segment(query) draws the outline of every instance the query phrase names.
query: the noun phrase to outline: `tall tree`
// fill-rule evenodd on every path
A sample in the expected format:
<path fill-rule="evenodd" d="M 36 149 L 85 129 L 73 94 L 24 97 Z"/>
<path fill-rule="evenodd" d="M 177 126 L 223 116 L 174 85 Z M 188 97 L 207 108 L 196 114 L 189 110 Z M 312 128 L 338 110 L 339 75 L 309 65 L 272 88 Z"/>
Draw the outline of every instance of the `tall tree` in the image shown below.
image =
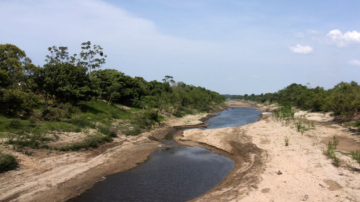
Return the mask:
<path fill-rule="evenodd" d="M 82 48 L 82 53 L 81 51 L 80 56 L 82 60 L 80 63 L 84 66 L 88 68 L 89 72 L 89 75 L 91 75 L 91 70 L 93 69 L 100 68 L 102 64 L 106 63 L 105 62 L 105 58 L 108 56 L 103 54 L 103 48 L 99 45 L 95 45 L 91 46 L 91 42 L 90 41 L 80 44 L 82 45 L 81 50 Z M 101 56 L 99 57 L 101 58 L 96 58 L 97 55 Z"/>
<path fill-rule="evenodd" d="M 0 87 L 6 87 L 11 85 L 14 84 L 19 87 L 19 83 L 22 81 L 23 77 L 23 70 L 25 69 L 25 65 L 31 63 L 31 59 L 27 58 L 25 52 L 17 47 L 17 46 L 10 44 L 0 44 Z"/>

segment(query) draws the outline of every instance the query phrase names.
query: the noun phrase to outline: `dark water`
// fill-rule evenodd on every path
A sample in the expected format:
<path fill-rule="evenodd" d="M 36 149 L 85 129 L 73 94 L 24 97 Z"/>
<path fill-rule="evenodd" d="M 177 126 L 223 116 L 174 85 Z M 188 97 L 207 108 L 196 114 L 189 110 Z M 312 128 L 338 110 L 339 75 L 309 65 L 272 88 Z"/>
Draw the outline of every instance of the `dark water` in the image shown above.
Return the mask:
<path fill-rule="evenodd" d="M 97 183 L 89 190 L 79 197 L 69 200 L 72 202 L 100 202 L 125 201 L 133 202 L 137 201 L 142 202 L 160 202 L 164 201 L 180 202 L 189 200 L 197 197 L 205 193 L 222 181 L 226 176 L 234 167 L 234 162 L 227 157 L 212 153 L 211 151 L 198 147 L 174 147 L 169 150 L 162 150 L 154 152 L 150 155 L 149 160 L 143 163 L 139 166 L 125 172 L 107 176 L 106 180 Z M 207 128 L 218 128 L 238 126 L 257 121 L 258 115 L 262 112 L 257 110 L 244 108 L 229 108 L 228 111 L 218 112 L 219 115 L 210 119 L 205 122 L 212 125 Z M 169 137 L 173 136 L 170 133 Z M 171 140 L 166 140 L 167 143 Z"/>
<path fill-rule="evenodd" d="M 230 172 L 234 166 L 234 162 L 228 158 L 220 155 L 215 154 L 208 150 L 198 147 L 187 147 L 183 148 L 175 148 L 168 150 L 157 151 L 152 153 L 149 160 L 140 166 L 120 174 L 115 174 L 107 177 L 107 179 L 98 183 L 89 191 L 72 201 L 97 202 L 125 201 L 154 202 L 169 201 L 180 202 L 189 200 L 198 196 L 209 190 L 224 179 L 228 172 Z"/>

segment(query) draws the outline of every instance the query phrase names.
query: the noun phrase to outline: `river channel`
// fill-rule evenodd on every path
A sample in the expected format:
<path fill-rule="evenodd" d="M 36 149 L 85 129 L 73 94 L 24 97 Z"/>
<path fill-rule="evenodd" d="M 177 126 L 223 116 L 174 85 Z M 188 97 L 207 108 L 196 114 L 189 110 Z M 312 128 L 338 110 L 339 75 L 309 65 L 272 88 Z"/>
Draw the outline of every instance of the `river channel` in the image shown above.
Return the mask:
<path fill-rule="evenodd" d="M 111 175 L 104 180 L 97 183 L 90 189 L 80 196 L 69 200 L 71 202 L 104 202 L 121 201 L 158 202 L 167 201 L 180 202 L 190 200 L 202 195 L 214 187 L 226 177 L 229 172 L 233 169 L 234 163 L 231 159 L 200 147 L 190 147 L 178 144 L 175 144 L 173 140 L 168 140 L 161 143 L 164 145 L 170 145 L 173 147 L 169 150 L 161 150 L 153 152 L 150 156 L 148 160 L 137 167 L 124 172 Z M 258 115 L 263 112 L 255 109 L 235 107 L 218 113 L 219 115 L 211 118 L 204 122 L 211 125 L 203 130 L 209 129 L 239 126 L 258 121 Z"/>

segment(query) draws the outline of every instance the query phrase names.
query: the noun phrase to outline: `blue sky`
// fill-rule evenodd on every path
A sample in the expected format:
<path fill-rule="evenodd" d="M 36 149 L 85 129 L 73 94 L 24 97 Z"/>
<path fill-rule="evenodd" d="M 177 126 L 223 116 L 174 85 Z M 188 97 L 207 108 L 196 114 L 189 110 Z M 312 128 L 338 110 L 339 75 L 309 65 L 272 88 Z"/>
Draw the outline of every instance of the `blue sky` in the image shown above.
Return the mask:
<path fill-rule="evenodd" d="M 103 68 L 117 69 L 131 76 L 140 76 L 148 80 L 160 80 L 166 75 L 172 75 L 175 80 L 207 88 L 223 94 L 245 94 L 274 92 L 293 83 L 308 84 L 313 87 L 319 86 L 330 88 L 342 81 L 349 82 L 353 80 L 360 83 L 360 11 L 360 1 L 342 0 L 314 1 L 265 0 L 261 1 L 219 0 L 130 0 L 124 1 L 104 0 L 0 0 L 0 16 L 2 20 L 0 28 L 0 44 L 11 43 L 23 49 L 36 65 L 43 65 L 48 46 L 68 46 L 72 53 L 80 53 L 80 43 L 90 40 L 94 44 L 100 44 L 108 56 L 107 61 Z"/>

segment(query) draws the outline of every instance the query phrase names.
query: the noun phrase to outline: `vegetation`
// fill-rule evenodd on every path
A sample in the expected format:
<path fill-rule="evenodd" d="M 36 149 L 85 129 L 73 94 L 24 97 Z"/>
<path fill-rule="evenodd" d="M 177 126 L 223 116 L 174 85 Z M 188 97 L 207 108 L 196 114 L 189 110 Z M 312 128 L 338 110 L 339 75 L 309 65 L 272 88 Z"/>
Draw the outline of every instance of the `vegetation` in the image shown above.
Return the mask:
<path fill-rule="evenodd" d="M 46 63 L 42 67 L 33 65 L 31 60 L 27 57 L 24 51 L 12 44 L 0 44 L 0 137 L 8 137 L 7 143 L 13 145 L 19 149 L 26 147 L 35 149 L 42 148 L 48 149 L 47 143 L 59 139 L 57 133 L 76 132 L 95 130 L 96 134 L 92 133 L 82 142 L 61 148 L 61 150 L 78 150 L 82 148 L 96 147 L 103 142 L 110 142 L 120 131 L 127 135 L 136 135 L 149 128 L 160 123 L 166 115 L 172 114 L 179 117 L 196 112 L 210 111 L 226 99 L 217 93 L 201 87 L 197 87 L 180 82 L 175 82 L 172 76 L 167 75 L 162 81 L 147 81 L 141 77 L 130 77 L 121 72 L 111 69 L 99 70 L 106 57 L 101 46 L 93 45 L 89 42 L 85 42 L 81 44 L 82 50 L 80 54 L 70 55 L 67 47 L 49 47 L 49 54 L 45 58 Z M 132 107 L 129 111 L 122 108 L 124 104 Z"/>
<path fill-rule="evenodd" d="M 359 163 L 360 165 L 360 151 L 358 150 L 354 151 L 356 152 L 351 152 L 351 155 L 354 160 L 358 162 L 356 163 Z"/>
<path fill-rule="evenodd" d="M 332 159 L 335 165 L 338 166 L 340 165 L 340 160 L 336 155 L 335 150 L 339 142 L 334 135 L 333 139 L 333 143 L 332 141 L 329 141 L 327 148 L 326 155 L 331 159 Z"/>
<path fill-rule="evenodd" d="M 11 156 L 13 155 L 5 154 L 0 154 L 0 173 L 15 169 L 18 165 L 17 161 L 16 161 L 15 157 Z"/>
<path fill-rule="evenodd" d="M 279 91 L 274 93 L 269 93 L 257 95 L 252 94 L 250 95 L 247 94 L 243 95 L 234 95 L 230 97 L 233 99 L 243 99 L 256 102 L 262 103 L 266 103 L 270 104 L 275 103 L 282 105 L 286 103 L 290 103 L 292 105 L 304 110 L 315 111 L 332 111 L 337 118 L 344 120 L 348 120 L 355 116 L 359 114 L 360 106 L 360 86 L 355 82 L 353 81 L 349 83 L 343 82 L 337 84 L 333 89 L 325 90 L 321 87 L 312 88 L 308 85 L 306 86 L 299 84 L 294 83 Z"/>
<path fill-rule="evenodd" d="M 289 138 L 287 136 L 284 138 L 285 142 L 285 146 L 289 146 Z"/>

